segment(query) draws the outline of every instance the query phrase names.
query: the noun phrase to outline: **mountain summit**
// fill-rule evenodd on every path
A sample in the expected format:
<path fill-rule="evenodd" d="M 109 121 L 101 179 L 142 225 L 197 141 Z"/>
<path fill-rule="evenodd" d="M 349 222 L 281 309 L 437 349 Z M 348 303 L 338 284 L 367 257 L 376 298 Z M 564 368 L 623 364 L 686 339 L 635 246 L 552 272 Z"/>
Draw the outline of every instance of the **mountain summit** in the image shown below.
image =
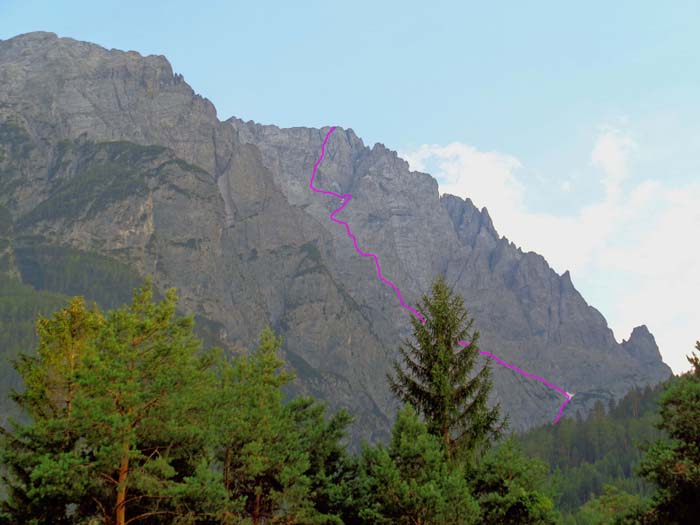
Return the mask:
<path fill-rule="evenodd" d="M 150 275 L 161 290 L 173 285 L 180 290 L 183 310 L 196 315 L 209 337 L 232 350 L 252 344 L 266 323 L 283 336 L 285 357 L 298 373 L 295 389 L 327 399 L 332 407 L 347 406 L 358 419 L 356 430 L 371 439 L 384 435 L 395 406 L 384 376 L 402 338 L 409 334 L 408 318 L 391 289 L 377 280 L 373 261 L 358 256 L 343 228 L 327 219 L 338 201 L 309 191 L 309 179 L 327 129 L 281 128 L 235 119 L 219 121 L 213 104 L 195 93 L 164 57 L 112 50 L 47 33 L 31 33 L 0 42 L 0 271 L 41 291 L 82 294 L 103 303 L 120 300 L 132 281 Z M 629 341 L 618 345 L 603 316 L 578 294 L 568 273 L 557 275 L 542 256 L 521 250 L 497 232 L 487 211 L 453 195 L 439 196 L 437 181 L 428 174 L 410 171 L 407 163 L 380 143 L 370 149 L 349 129 L 338 128 L 331 136 L 317 176 L 317 186 L 354 197 L 339 217 L 350 224 L 363 250 L 378 253 L 384 274 L 399 286 L 407 303 L 414 305 L 440 272 L 464 299 L 482 335 L 480 347 L 577 395 L 566 412 L 586 411 L 596 399 L 621 398 L 631 387 L 658 383 L 671 375 L 646 327 L 635 329 Z M 553 420 L 562 397 L 541 384 L 494 365 L 496 395 L 516 430 Z"/>

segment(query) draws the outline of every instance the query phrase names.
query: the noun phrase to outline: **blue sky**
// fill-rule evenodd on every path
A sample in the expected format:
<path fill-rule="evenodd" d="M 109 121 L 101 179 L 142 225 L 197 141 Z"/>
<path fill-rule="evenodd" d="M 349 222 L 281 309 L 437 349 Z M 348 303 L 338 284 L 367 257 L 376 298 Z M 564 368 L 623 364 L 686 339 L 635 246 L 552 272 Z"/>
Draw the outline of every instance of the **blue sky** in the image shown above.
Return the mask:
<path fill-rule="evenodd" d="M 569 268 L 580 292 L 608 318 L 618 340 L 628 337 L 632 327 L 645 322 L 656 336 L 665 359 L 676 371 L 687 368 L 684 358 L 700 335 L 700 310 L 694 302 L 700 290 L 700 254 L 696 237 L 700 224 L 695 197 L 700 198 L 700 3 L 694 2 L 435 2 L 199 2 L 65 1 L 0 0 L 0 39 L 28 31 L 45 30 L 115 48 L 165 55 L 196 91 L 214 102 L 222 119 L 234 116 L 283 126 L 335 124 L 353 128 L 369 145 L 377 141 L 401 152 L 414 167 L 437 175 L 442 190 L 472 197 L 479 206 L 487 206 L 499 231 L 527 250 L 540 251 L 560 273 Z"/>

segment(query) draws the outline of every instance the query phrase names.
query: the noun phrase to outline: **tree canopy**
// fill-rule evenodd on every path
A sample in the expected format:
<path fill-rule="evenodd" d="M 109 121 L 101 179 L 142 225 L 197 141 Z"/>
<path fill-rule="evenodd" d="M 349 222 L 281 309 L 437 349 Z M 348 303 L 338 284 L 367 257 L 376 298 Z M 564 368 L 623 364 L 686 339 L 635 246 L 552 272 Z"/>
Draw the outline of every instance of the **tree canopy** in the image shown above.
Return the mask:
<path fill-rule="evenodd" d="M 486 446 L 501 435 L 506 423 L 500 419 L 500 407 L 496 404 L 489 407 L 489 397 L 492 387 L 490 364 L 487 360 L 479 369 L 479 332 L 474 329 L 474 320 L 470 318 L 462 297 L 452 291 L 440 274 L 433 283 L 430 295 L 424 295 L 418 307 L 426 322 L 416 317 L 411 318 L 413 334 L 399 349 L 401 360 L 394 363 L 394 373 L 388 377 L 391 389 L 402 401 L 412 406 L 427 423 L 428 431 L 442 439 L 450 457 L 472 454 L 479 446 Z"/>
<path fill-rule="evenodd" d="M 257 347 L 235 358 L 217 349 L 205 349 L 193 333 L 193 319 L 177 313 L 177 296 L 171 289 L 155 302 L 150 282 L 137 289 L 130 305 L 104 312 L 77 297 L 48 317 L 38 318 L 36 349 L 20 355 L 15 364 L 25 386 L 12 396 L 23 414 L 0 434 L 1 477 L 0 523 L 57 524 L 326 524 L 441 524 L 601 525 L 608 523 L 684 523 L 696 512 L 697 470 L 698 357 L 691 358 L 695 371 L 671 383 L 661 401 L 660 429 L 650 433 L 659 389 L 632 392 L 618 404 L 596 405 L 588 418 L 564 419 L 557 425 L 536 429 L 517 440 L 499 441 L 504 428 L 497 405 L 490 404 L 491 370 L 478 357 L 478 333 L 462 302 L 439 277 L 421 304 L 426 324 L 414 319 L 414 336 L 401 347 L 390 385 L 406 405 L 398 412 L 388 443 L 364 443 L 359 453 L 348 449 L 346 430 L 353 418 L 342 409 L 329 414 L 325 406 L 309 397 L 291 397 L 283 391 L 294 378 L 281 358 L 282 342 L 269 327 L 262 331 Z M 659 489 L 651 501 L 644 500 L 651 490 L 633 478 L 637 439 L 663 437 L 649 447 L 640 472 Z"/>
<path fill-rule="evenodd" d="M 700 434 L 700 356 L 693 354 L 687 358 L 693 368 L 670 385 L 661 399 L 659 428 L 668 433 L 670 440 L 659 440 L 648 448 L 640 468 L 640 474 L 656 486 L 657 492 L 653 499 L 652 507 L 643 517 L 644 523 L 655 523 L 669 525 L 692 523 L 700 517 Z M 700 342 L 696 342 L 696 350 L 700 351 Z"/>

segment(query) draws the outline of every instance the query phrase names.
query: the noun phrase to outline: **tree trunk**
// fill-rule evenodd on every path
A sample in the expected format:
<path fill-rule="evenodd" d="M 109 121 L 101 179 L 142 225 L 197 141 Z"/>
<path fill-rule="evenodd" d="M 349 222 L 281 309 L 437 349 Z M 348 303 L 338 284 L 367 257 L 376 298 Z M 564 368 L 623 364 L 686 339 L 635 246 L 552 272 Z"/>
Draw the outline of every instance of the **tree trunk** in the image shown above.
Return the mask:
<path fill-rule="evenodd" d="M 129 456 L 130 448 L 128 443 L 125 443 L 119 470 L 117 499 L 116 502 L 116 525 L 125 525 L 127 481 L 129 466 Z"/>
<path fill-rule="evenodd" d="M 260 505 L 261 495 L 262 494 L 258 493 L 255 498 L 255 503 L 253 515 L 253 524 L 255 525 L 259 525 L 260 523 Z"/>
<path fill-rule="evenodd" d="M 225 455 L 224 474 L 224 481 L 227 498 L 230 494 L 229 488 L 230 490 L 230 470 L 231 452 L 231 448 L 227 446 Z"/>

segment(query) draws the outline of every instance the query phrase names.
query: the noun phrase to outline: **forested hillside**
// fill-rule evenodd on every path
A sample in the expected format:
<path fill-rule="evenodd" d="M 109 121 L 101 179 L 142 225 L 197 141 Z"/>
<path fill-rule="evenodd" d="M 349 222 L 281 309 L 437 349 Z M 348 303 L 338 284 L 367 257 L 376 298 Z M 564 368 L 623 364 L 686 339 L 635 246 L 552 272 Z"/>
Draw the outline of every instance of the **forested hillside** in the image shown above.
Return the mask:
<path fill-rule="evenodd" d="M 695 523 L 700 512 L 700 404 L 700 357 L 694 353 L 687 357 L 693 369 L 654 388 L 635 389 L 607 411 L 602 403 L 597 403 L 589 417 L 564 420 L 558 425 L 533 429 L 517 438 L 526 455 L 547 461 L 554 489 L 552 494 L 561 513 L 560 520 L 564 525 L 689 525 Z M 700 341 L 695 349 L 700 350 Z"/>
<path fill-rule="evenodd" d="M 13 390 L 20 386 L 20 381 L 10 363 L 17 357 L 20 352 L 25 352 L 35 346 L 35 321 L 38 315 L 47 315 L 64 304 L 67 297 L 56 293 L 35 291 L 31 286 L 25 285 L 0 273 L 0 384 L 8 385 Z M 0 400 L 0 425 L 4 425 L 7 416 L 11 413 L 16 413 L 15 407 L 5 395 Z"/>
<path fill-rule="evenodd" d="M 564 418 L 556 425 L 546 425 L 531 430 L 519 436 L 518 441 L 526 455 L 546 461 L 555 483 L 557 507 L 565 514 L 575 514 L 578 508 L 592 498 L 603 494 L 606 484 L 636 496 L 647 497 L 653 493 L 653 486 L 639 477 L 636 471 L 643 454 L 640 446 L 666 436 L 655 426 L 659 423 L 658 406 L 660 396 L 669 383 L 664 383 L 653 388 L 635 389 L 630 392 L 618 403 L 607 407 L 601 402 L 596 403 L 591 414 L 584 420 L 578 413 L 576 418 Z"/>

